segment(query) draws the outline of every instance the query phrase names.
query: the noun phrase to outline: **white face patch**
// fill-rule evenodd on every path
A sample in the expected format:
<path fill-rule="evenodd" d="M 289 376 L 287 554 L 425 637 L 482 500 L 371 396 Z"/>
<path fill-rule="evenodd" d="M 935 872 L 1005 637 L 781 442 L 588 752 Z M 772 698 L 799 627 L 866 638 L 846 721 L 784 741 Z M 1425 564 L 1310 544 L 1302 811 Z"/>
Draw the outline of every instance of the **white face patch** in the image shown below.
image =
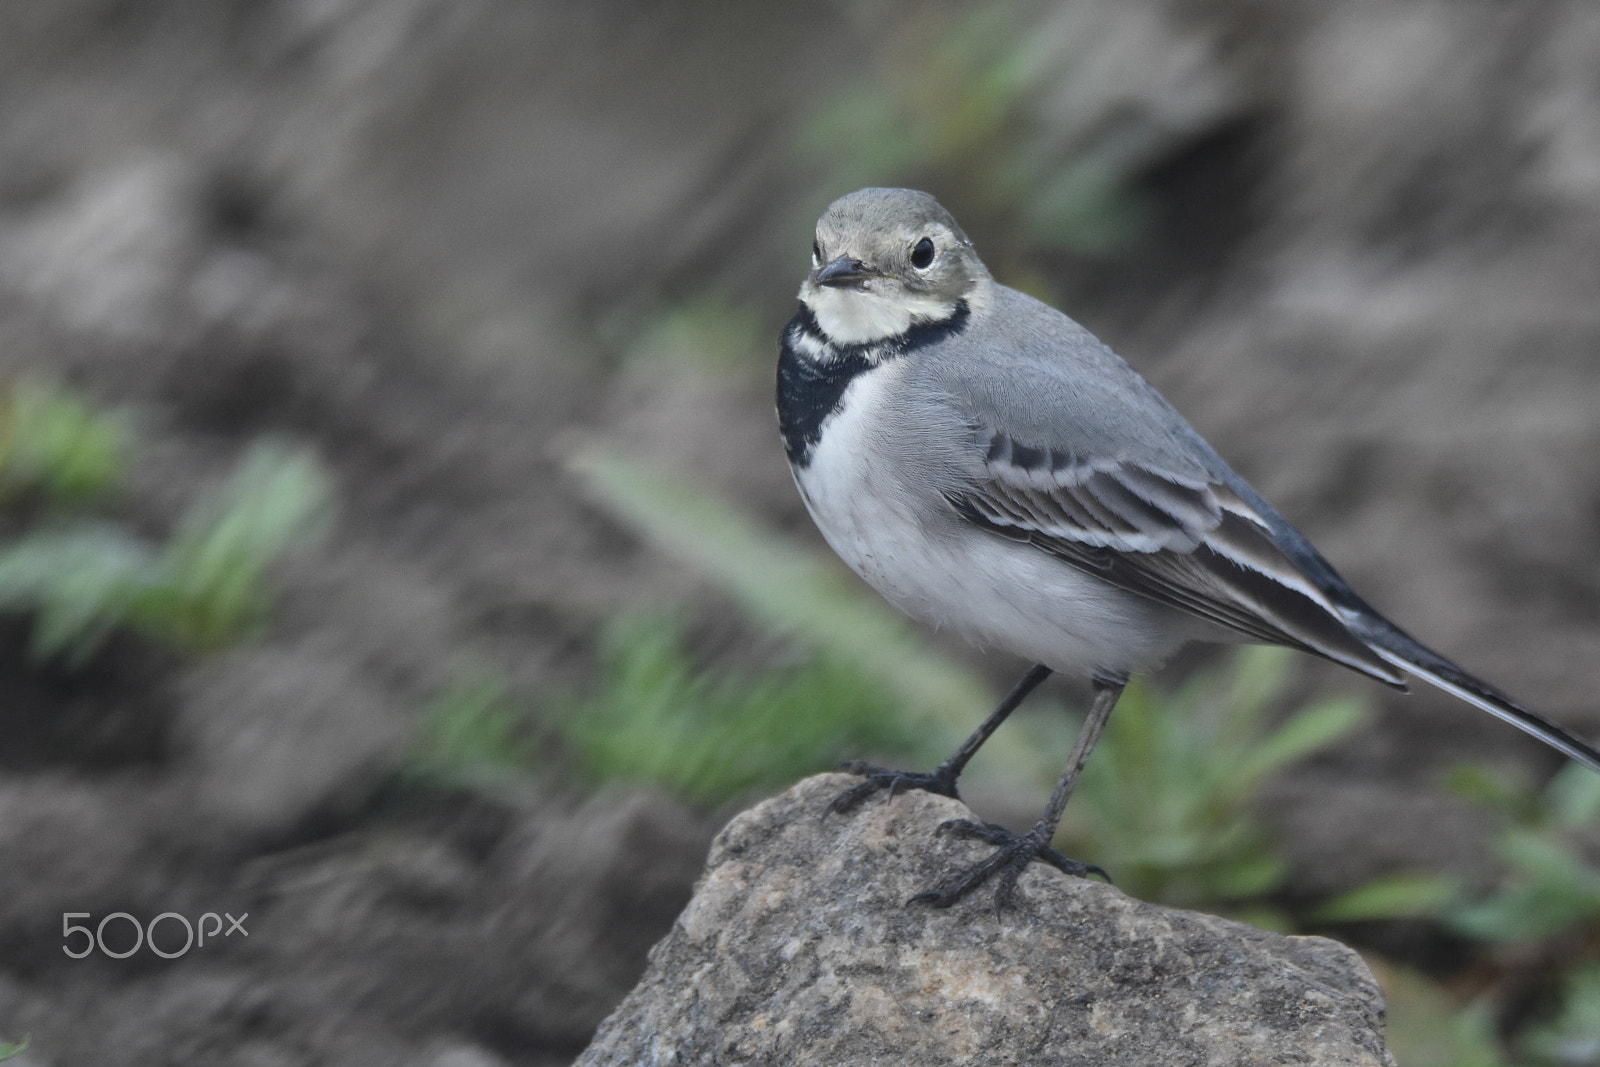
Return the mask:
<path fill-rule="evenodd" d="M 852 288 L 837 288 L 808 282 L 802 288 L 801 299 L 807 304 L 821 329 L 834 342 L 840 344 L 858 344 L 875 342 L 903 334 L 915 321 L 936 321 L 950 317 L 955 311 L 954 305 L 938 298 L 911 293 L 897 286 L 887 293 Z"/>

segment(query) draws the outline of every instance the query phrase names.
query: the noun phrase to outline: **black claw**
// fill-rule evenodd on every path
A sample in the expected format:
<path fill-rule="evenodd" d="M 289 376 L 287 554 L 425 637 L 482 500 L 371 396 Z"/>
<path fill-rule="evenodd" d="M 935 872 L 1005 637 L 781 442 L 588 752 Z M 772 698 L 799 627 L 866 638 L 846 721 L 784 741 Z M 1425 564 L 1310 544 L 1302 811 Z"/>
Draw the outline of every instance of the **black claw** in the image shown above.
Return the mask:
<path fill-rule="evenodd" d="M 1092 875 L 1100 877 L 1108 884 L 1114 884 L 1113 879 L 1105 870 L 1097 865 L 1083 863 L 1069 858 L 1053 848 L 1045 848 L 1038 853 L 1038 858 L 1070 875 L 1086 878 Z"/>
<path fill-rule="evenodd" d="M 1014 905 L 1014 893 L 1018 881 L 1032 857 L 1023 855 L 1006 862 L 1004 871 L 996 888 L 993 904 L 994 915 L 997 921 L 1001 918 L 1005 910 Z"/>
<path fill-rule="evenodd" d="M 1068 858 L 1031 833 L 1020 836 L 998 825 L 956 818 L 940 824 L 938 833 L 981 841 L 996 847 L 994 853 L 940 886 L 914 895 L 907 903 L 949 908 L 999 873 L 994 899 L 996 914 L 1013 905 L 1016 887 L 1027 866 L 1037 858 L 1074 877 L 1097 876 L 1112 881 L 1102 868 Z M 940 769 L 926 773 L 891 770 L 860 761 L 847 761 L 838 768 L 844 772 L 863 776 L 865 780 L 837 795 L 824 810 L 823 816 L 851 811 L 875 793 L 886 790 L 893 796 L 908 790 L 917 789 L 957 798 L 955 776 Z"/>
<path fill-rule="evenodd" d="M 880 787 L 869 781 L 845 791 L 836 796 L 823 811 L 824 818 L 832 814 L 848 812 L 856 807 Z"/>
<path fill-rule="evenodd" d="M 989 823 L 980 823 L 964 819 L 946 820 L 937 828 L 937 832 L 967 839 L 975 839 L 999 846 L 1006 845 L 1015 840 L 1017 836 L 1003 827 Z"/>
<path fill-rule="evenodd" d="M 1008 863 L 1011 858 L 1001 849 L 987 859 L 969 868 L 957 877 L 936 889 L 926 890 L 912 897 L 907 904 L 925 903 L 941 909 L 950 907 L 990 878 L 995 872 Z"/>
<path fill-rule="evenodd" d="M 824 811 L 823 815 L 847 813 L 877 792 L 887 790 L 892 797 L 909 790 L 922 790 L 953 798 L 957 797 L 954 776 L 937 770 L 933 772 L 913 772 L 888 769 L 860 761 L 849 761 L 839 765 L 839 771 L 864 776 L 866 781 L 845 791 L 835 798 Z"/>
<path fill-rule="evenodd" d="M 996 916 L 1013 905 L 1017 883 L 1029 864 L 1037 858 L 1068 874 L 1080 877 L 1096 874 L 1111 881 L 1101 868 L 1070 859 L 1032 834 L 1017 835 L 997 825 L 966 820 L 950 820 L 939 826 L 939 832 L 963 838 L 980 840 L 997 847 L 995 852 L 936 889 L 927 890 L 911 898 L 907 904 L 927 904 L 940 908 L 949 908 L 998 873 L 994 902 Z"/>

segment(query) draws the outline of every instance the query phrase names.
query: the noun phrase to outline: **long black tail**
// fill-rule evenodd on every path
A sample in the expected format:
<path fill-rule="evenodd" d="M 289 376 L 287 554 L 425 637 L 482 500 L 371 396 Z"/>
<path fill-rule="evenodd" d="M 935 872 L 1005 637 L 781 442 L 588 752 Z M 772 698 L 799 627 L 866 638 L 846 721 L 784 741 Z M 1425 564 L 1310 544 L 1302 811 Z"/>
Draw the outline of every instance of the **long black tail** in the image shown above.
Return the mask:
<path fill-rule="evenodd" d="M 1561 726 L 1522 706 L 1508 696 L 1424 646 L 1385 620 L 1369 618 L 1351 620 L 1353 629 L 1368 641 L 1374 652 L 1391 664 L 1507 722 L 1600 773 L 1600 751 Z"/>

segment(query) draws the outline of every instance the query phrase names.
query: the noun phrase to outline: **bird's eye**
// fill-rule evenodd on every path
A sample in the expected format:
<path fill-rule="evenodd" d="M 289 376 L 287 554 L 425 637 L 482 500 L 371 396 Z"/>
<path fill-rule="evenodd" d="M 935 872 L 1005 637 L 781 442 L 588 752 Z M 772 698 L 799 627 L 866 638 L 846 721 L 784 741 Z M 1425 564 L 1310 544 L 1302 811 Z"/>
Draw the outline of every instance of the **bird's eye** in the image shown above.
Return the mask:
<path fill-rule="evenodd" d="M 820 246 L 820 242 L 814 240 L 812 250 L 814 261 L 820 263 L 822 258 L 822 254 Z"/>
<path fill-rule="evenodd" d="M 927 237 L 922 237 L 912 249 L 910 260 L 913 267 L 919 270 L 927 269 L 932 263 L 935 253 L 935 247 L 933 241 Z"/>

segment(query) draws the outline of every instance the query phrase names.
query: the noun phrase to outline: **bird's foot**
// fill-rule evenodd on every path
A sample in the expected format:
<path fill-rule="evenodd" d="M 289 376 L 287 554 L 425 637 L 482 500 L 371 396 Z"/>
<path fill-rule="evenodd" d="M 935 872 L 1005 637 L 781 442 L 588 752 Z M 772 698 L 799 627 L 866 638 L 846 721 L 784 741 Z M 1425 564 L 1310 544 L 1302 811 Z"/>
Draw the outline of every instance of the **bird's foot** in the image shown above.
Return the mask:
<path fill-rule="evenodd" d="M 867 780 L 839 794 L 829 805 L 823 814 L 841 814 L 851 811 L 872 795 L 887 789 L 891 797 L 907 790 L 922 790 L 957 799 L 956 775 L 942 766 L 931 772 L 914 772 L 889 769 L 859 761 L 849 761 L 840 765 L 839 771 L 862 776 Z"/>
<path fill-rule="evenodd" d="M 998 847 L 991 856 L 967 869 L 938 888 L 918 893 L 908 903 L 925 903 L 940 908 L 949 908 L 998 873 L 999 881 L 995 891 L 994 906 L 997 915 L 1012 904 L 1016 885 L 1022 873 L 1036 857 L 1070 875 L 1085 877 L 1094 874 L 1111 881 L 1102 868 L 1072 860 L 1050 846 L 1048 840 L 1036 830 L 1021 836 L 994 824 L 952 819 L 940 825 L 940 832 L 964 838 L 981 840 Z"/>

